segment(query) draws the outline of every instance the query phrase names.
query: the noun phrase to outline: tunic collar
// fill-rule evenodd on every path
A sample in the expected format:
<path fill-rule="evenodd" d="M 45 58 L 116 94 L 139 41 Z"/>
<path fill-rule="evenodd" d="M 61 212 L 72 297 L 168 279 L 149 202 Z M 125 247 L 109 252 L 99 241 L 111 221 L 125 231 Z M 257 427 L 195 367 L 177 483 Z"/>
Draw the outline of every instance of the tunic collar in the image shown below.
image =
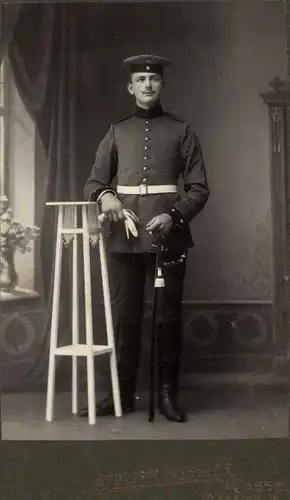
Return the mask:
<path fill-rule="evenodd" d="M 135 112 L 135 116 L 146 119 L 147 117 L 148 119 L 160 117 L 163 113 L 163 110 L 161 105 L 159 104 L 150 109 L 147 109 L 141 108 L 136 105 Z"/>

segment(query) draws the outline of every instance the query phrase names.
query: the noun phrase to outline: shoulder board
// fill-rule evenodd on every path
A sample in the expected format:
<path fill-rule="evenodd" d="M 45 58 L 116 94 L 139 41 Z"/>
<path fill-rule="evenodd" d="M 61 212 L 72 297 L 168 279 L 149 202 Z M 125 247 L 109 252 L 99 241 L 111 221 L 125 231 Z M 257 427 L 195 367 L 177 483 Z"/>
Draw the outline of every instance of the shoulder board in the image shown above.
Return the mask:
<path fill-rule="evenodd" d="M 115 122 L 115 124 L 118 124 L 128 119 L 132 118 L 133 114 L 127 116 L 122 118 Z"/>
<path fill-rule="evenodd" d="M 169 112 L 165 112 L 164 114 L 173 119 L 182 123 L 185 123 L 184 120 L 179 117 L 173 113 Z"/>

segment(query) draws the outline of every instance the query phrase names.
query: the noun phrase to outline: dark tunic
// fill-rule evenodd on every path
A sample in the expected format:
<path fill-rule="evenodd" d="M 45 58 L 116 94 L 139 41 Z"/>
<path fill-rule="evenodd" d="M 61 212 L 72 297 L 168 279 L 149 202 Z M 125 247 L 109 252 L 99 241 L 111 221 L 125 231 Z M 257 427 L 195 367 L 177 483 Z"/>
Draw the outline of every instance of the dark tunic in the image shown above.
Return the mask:
<path fill-rule="evenodd" d="M 156 251 L 152 243 L 152 238 L 145 230 L 145 226 L 153 217 L 163 213 L 172 214 L 175 222 L 167 238 L 167 245 L 174 250 L 194 246 L 189 225 L 190 221 L 202 210 L 209 196 L 209 191 L 203 157 L 199 140 L 188 124 L 168 112 L 163 111 L 160 106 L 148 111 L 137 108 L 134 114 L 112 125 L 100 144 L 96 154 L 95 162 L 85 186 L 85 199 L 94 200 L 106 189 L 110 188 L 112 181 L 116 178 L 118 184 L 124 186 L 178 184 L 179 178 L 183 180 L 184 192 L 160 194 L 132 195 L 117 194 L 124 208 L 132 210 L 140 220 L 137 226 L 139 235 L 135 239 L 132 235 L 128 241 L 123 222 L 111 223 L 109 234 L 109 247 L 111 251 L 119 253 L 144 253 Z"/>

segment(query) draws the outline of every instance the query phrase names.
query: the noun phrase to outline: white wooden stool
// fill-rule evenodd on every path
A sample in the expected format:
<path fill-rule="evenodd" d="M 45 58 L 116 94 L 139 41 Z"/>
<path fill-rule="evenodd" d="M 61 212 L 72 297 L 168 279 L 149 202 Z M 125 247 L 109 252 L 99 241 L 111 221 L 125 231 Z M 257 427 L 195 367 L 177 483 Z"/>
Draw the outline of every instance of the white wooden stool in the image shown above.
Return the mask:
<path fill-rule="evenodd" d="M 54 408 L 56 356 L 72 356 L 72 414 L 78 414 L 78 387 L 77 356 L 83 356 L 87 358 L 88 415 L 89 424 L 94 425 L 96 420 L 94 356 L 110 353 L 110 367 L 115 416 L 120 418 L 122 414 L 113 325 L 107 262 L 104 238 L 98 211 L 98 204 L 91 202 L 47 202 L 46 206 L 53 206 L 57 211 L 57 226 L 54 279 L 51 323 L 46 412 L 46 420 L 51 422 L 53 418 Z M 59 309 L 60 297 L 62 256 L 63 244 L 67 245 L 73 240 L 72 298 L 72 344 L 58 347 Z M 90 243 L 94 246 L 98 243 L 99 247 L 107 338 L 107 345 L 93 345 L 93 327 L 90 254 Z M 83 252 L 85 313 L 86 344 L 79 344 L 79 295 L 78 272 L 78 235 L 82 236 Z M 82 227 L 78 227 L 78 210 L 81 210 L 80 218 Z"/>

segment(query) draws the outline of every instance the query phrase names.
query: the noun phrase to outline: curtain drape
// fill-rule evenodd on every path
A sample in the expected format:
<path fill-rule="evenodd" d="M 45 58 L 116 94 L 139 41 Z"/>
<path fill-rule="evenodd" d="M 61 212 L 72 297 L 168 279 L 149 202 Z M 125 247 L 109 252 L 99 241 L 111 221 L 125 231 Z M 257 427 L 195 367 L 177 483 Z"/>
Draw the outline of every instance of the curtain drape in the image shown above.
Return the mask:
<path fill-rule="evenodd" d="M 76 89 L 77 73 L 77 37 L 78 33 L 77 14 L 78 5 L 44 3 L 9 6 L 2 6 L 0 56 L 8 54 L 18 91 L 30 115 L 34 121 L 45 149 L 48 162 L 45 201 L 65 201 L 82 199 L 83 186 L 78 180 L 76 151 L 78 130 Z M 46 318 L 42 336 L 41 348 L 34 365 L 23 381 L 23 385 L 41 384 L 47 378 L 47 369 L 50 316 L 56 223 L 53 209 L 45 207 L 41 229 L 41 259 Z M 70 307 L 70 293 L 61 293 L 60 316 L 60 343 L 64 342 L 70 327 L 70 320 L 68 312 Z M 65 251 L 62 280 L 63 290 L 70 290 L 70 255 Z"/>
<path fill-rule="evenodd" d="M 17 23 L 20 12 L 22 7 L 21 4 L 16 4 L 10 5 L 2 3 L 0 6 L 0 65 L 3 58 L 6 53 L 9 46 L 13 38 L 14 29 Z"/>

